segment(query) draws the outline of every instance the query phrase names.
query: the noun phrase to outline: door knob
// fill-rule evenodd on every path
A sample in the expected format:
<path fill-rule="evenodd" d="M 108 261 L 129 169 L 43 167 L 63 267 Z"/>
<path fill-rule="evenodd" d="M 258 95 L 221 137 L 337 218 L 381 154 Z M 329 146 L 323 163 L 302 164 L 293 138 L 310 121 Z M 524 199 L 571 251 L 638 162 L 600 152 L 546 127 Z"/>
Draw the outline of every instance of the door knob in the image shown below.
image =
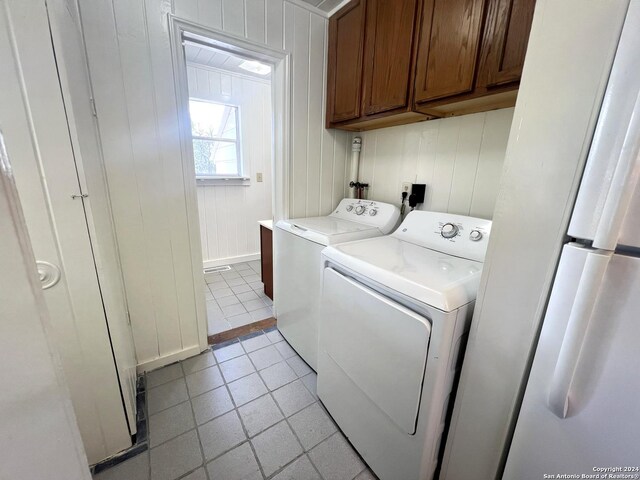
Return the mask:
<path fill-rule="evenodd" d="M 37 270 L 41 283 L 43 290 L 50 288 L 57 284 L 60 279 L 61 273 L 59 268 L 55 265 L 48 262 L 42 261 L 36 261 Z"/>

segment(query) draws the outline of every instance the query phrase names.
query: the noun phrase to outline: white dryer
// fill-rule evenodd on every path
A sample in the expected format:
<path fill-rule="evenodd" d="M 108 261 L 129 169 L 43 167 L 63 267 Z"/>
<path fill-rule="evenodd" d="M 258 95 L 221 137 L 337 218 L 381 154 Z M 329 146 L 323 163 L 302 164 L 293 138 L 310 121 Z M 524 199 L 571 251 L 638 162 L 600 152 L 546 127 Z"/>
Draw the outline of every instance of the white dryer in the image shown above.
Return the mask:
<path fill-rule="evenodd" d="M 413 210 L 392 235 L 327 247 L 323 252 L 323 288 L 319 338 L 318 393 L 321 400 L 350 441 L 381 480 L 431 480 L 436 468 L 456 371 L 459 367 L 478 287 L 492 221 L 449 214 Z"/>
<path fill-rule="evenodd" d="M 295 350 L 315 371 L 317 368 L 318 323 L 322 273 L 321 252 L 328 245 L 380 236 L 388 234 L 397 226 L 400 218 L 399 209 L 394 205 L 367 200 L 343 199 L 332 213 L 327 216 L 282 220 L 277 223 L 274 232 L 274 292 L 278 329 Z"/>

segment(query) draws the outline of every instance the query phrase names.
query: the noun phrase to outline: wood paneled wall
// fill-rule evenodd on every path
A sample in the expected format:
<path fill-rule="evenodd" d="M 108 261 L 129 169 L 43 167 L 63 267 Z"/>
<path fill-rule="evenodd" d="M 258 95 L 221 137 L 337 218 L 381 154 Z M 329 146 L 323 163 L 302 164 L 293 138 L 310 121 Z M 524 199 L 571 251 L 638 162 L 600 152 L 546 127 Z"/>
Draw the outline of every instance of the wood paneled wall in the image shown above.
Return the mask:
<path fill-rule="evenodd" d="M 359 180 L 370 184 L 368 198 L 396 204 L 400 203 L 402 182 L 425 183 L 427 187 L 425 202 L 419 209 L 475 216 L 492 219 L 513 113 L 512 107 L 483 113 L 447 118 L 359 133 L 363 140 Z"/>
<path fill-rule="evenodd" d="M 244 174 L 252 178 L 247 186 L 198 185 L 197 189 L 203 261 L 209 266 L 256 254 L 260 252 L 258 220 L 272 219 L 272 186 L 271 149 L 272 115 L 270 82 L 243 76 L 231 75 L 195 64 L 190 64 L 187 71 L 189 82 L 189 95 L 194 98 L 237 105 L 239 109 L 240 133 L 242 156 L 245 169 Z M 257 182 L 255 175 L 260 172 L 263 176 L 263 182 Z"/>
<path fill-rule="evenodd" d="M 167 15 L 172 13 L 187 20 L 292 52 L 292 109 L 290 213 L 293 217 L 328 213 L 344 194 L 345 170 L 349 139 L 347 133 L 323 130 L 325 80 L 326 18 L 285 0 L 79 0 L 81 11 L 104 155 L 139 367 L 143 369 L 168 363 L 197 351 L 199 347 L 194 292 L 203 285 L 194 285 L 187 225 L 186 202 L 181 157 Z"/>

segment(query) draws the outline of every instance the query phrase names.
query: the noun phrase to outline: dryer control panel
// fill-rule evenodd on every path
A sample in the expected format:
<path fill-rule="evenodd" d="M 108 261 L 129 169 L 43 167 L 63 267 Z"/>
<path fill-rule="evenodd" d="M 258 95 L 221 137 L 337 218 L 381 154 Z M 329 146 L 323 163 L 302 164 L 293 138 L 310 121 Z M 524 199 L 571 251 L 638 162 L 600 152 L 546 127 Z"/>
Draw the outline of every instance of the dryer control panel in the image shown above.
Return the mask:
<path fill-rule="evenodd" d="M 472 260 L 483 262 L 491 230 L 492 221 L 483 219 L 453 214 L 415 210 L 409 213 L 403 222 L 393 235 L 406 241 L 451 255 Z"/>
<path fill-rule="evenodd" d="M 379 228 L 383 234 L 389 234 L 395 229 L 400 219 L 400 211 L 395 205 L 369 200 L 347 199 L 342 200 L 330 216 L 360 223 Z"/>

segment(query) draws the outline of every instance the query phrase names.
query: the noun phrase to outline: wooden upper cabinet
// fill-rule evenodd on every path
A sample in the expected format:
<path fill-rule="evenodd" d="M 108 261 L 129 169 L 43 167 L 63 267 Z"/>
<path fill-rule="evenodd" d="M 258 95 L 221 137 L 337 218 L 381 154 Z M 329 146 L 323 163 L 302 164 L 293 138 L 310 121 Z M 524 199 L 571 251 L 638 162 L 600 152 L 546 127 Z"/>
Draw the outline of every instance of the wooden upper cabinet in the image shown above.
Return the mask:
<path fill-rule="evenodd" d="M 372 115 L 398 109 L 407 109 L 411 102 L 411 93 L 412 51 L 417 0 L 367 0 L 365 31 L 362 110 L 364 115 Z"/>
<path fill-rule="evenodd" d="M 351 0 L 329 20 L 327 87 L 327 126 L 357 131 L 403 124 L 432 118 L 466 114 L 514 106 L 516 98 L 534 12 L 535 0 Z"/>
<path fill-rule="evenodd" d="M 327 106 L 327 124 L 336 123 L 358 118 L 360 114 L 362 78 L 362 67 L 365 19 L 365 0 L 353 0 L 342 9 L 330 18 L 329 24 Z"/>
<path fill-rule="evenodd" d="M 488 4 L 482 46 L 477 83 L 478 87 L 496 87 L 519 81 L 522 72 L 535 5 L 535 0 L 487 0 Z"/>
<path fill-rule="evenodd" d="M 424 0 L 419 29 L 415 87 L 415 102 L 424 102 L 472 91 L 474 86 L 475 73 L 481 37 L 484 4 L 484 0 Z"/>

